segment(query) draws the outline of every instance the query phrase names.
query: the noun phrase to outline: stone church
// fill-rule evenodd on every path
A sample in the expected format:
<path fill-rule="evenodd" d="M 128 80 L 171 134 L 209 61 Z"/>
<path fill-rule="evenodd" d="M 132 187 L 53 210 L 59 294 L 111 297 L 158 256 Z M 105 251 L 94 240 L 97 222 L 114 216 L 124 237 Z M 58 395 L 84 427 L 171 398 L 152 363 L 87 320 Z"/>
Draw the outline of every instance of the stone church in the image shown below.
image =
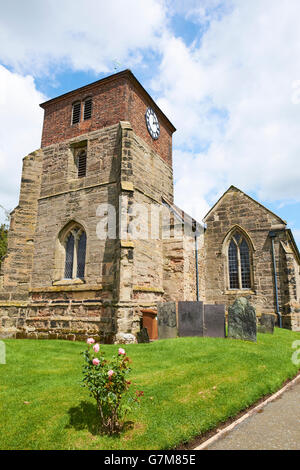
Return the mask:
<path fill-rule="evenodd" d="M 232 185 L 208 213 L 201 224 L 174 205 L 172 158 L 172 138 L 175 128 L 131 72 L 126 70 L 42 103 L 44 118 L 41 148 L 24 157 L 19 203 L 11 215 L 7 255 L 2 262 L 0 276 L 0 337 L 85 339 L 91 335 L 103 342 L 121 342 L 126 334 L 135 335 L 144 324 L 155 340 L 155 327 L 158 302 L 186 300 L 202 300 L 209 304 L 224 304 L 228 307 L 238 296 L 246 296 L 257 309 L 257 314 L 273 313 L 282 327 L 300 330 L 300 256 L 291 231 L 284 220 Z"/>

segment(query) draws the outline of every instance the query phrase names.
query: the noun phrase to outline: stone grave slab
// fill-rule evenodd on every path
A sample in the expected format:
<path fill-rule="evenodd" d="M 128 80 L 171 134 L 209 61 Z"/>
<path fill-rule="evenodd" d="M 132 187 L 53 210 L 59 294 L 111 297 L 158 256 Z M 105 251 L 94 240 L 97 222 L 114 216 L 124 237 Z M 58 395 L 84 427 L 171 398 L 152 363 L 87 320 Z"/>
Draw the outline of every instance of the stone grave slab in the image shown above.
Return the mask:
<path fill-rule="evenodd" d="M 204 305 L 204 328 L 203 335 L 207 337 L 218 337 L 225 338 L 226 334 L 225 325 L 225 305 L 221 304 L 217 305 Z"/>
<path fill-rule="evenodd" d="M 231 338 L 244 340 L 256 342 L 257 327 L 256 320 L 256 311 L 254 307 L 249 303 L 248 299 L 243 297 L 238 297 L 235 301 L 233 305 L 228 308 L 228 337 Z"/>
<path fill-rule="evenodd" d="M 269 334 L 273 334 L 274 332 L 275 322 L 276 320 L 274 315 L 270 314 L 265 314 L 263 313 L 260 318 L 259 320 L 258 327 L 258 332 L 263 333 Z"/>
<path fill-rule="evenodd" d="M 140 343 L 149 343 L 149 337 L 148 333 L 147 328 L 143 328 L 137 333 L 136 338 L 137 336 L 137 342 Z"/>
<path fill-rule="evenodd" d="M 177 337 L 177 332 L 176 309 L 176 302 L 164 302 L 166 303 L 159 302 L 157 305 L 157 311 L 158 333 L 158 339 L 164 339 L 173 338 Z"/>
<path fill-rule="evenodd" d="M 191 336 L 203 336 L 203 323 L 204 317 L 203 313 L 204 311 L 203 306 L 203 302 L 183 301 L 178 301 L 178 335 L 182 337 Z"/>

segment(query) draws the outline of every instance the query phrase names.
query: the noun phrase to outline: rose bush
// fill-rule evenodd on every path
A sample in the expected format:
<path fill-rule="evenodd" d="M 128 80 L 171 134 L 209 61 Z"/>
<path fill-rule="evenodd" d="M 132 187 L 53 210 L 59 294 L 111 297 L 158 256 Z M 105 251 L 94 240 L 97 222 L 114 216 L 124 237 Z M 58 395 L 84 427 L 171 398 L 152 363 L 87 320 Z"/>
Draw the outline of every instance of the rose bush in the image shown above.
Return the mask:
<path fill-rule="evenodd" d="M 110 434 L 120 431 L 122 428 L 125 415 L 138 403 L 140 398 L 144 392 L 137 391 L 130 393 L 129 388 L 132 383 L 126 379 L 131 369 L 129 365 L 130 360 L 123 348 L 119 348 L 118 353 L 112 357 L 111 361 L 106 360 L 99 344 L 94 344 L 95 342 L 91 337 L 87 341 L 88 347 L 84 354 L 85 364 L 83 368 L 83 386 L 89 389 L 90 394 L 96 401 L 98 410 L 100 415 L 101 425 L 104 432 Z"/>

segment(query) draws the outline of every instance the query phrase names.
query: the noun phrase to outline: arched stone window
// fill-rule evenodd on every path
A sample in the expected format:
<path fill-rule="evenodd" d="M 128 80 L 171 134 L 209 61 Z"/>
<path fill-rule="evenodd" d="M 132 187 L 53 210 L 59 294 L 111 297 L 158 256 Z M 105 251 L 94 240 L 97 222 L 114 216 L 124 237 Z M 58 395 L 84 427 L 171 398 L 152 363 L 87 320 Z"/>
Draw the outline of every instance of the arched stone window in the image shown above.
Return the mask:
<path fill-rule="evenodd" d="M 239 230 L 235 230 L 229 237 L 228 242 L 228 254 L 227 258 L 228 262 L 229 289 L 251 289 L 252 285 L 252 270 L 251 263 L 252 255 L 250 245 L 245 235 Z"/>
<path fill-rule="evenodd" d="M 85 276 L 86 252 L 87 237 L 84 228 L 73 220 L 63 228 L 60 233 L 57 241 L 56 256 L 56 270 L 54 274 L 54 281 L 73 280 L 83 280 Z"/>

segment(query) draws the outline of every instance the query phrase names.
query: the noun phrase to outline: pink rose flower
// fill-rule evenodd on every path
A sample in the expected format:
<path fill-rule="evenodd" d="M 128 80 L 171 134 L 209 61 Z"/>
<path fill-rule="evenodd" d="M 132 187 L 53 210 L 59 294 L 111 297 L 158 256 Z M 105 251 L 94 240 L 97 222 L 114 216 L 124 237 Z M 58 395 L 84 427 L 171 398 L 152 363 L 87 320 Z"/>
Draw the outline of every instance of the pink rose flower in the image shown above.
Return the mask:
<path fill-rule="evenodd" d="M 98 358 L 94 358 L 92 362 L 94 366 L 95 365 L 99 365 L 100 361 Z"/>
<path fill-rule="evenodd" d="M 98 343 L 93 346 L 93 350 L 97 353 L 99 352 L 100 347 Z"/>
<path fill-rule="evenodd" d="M 93 338 L 88 338 L 87 341 L 88 344 L 92 344 L 96 342 L 95 341 Z"/>
<path fill-rule="evenodd" d="M 108 372 L 108 376 L 111 377 L 114 373 L 114 371 L 113 370 L 109 370 Z"/>
<path fill-rule="evenodd" d="M 126 353 L 124 349 L 123 348 L 119 348 L 118 353 L 120 355 L 125 355 Z"/>

